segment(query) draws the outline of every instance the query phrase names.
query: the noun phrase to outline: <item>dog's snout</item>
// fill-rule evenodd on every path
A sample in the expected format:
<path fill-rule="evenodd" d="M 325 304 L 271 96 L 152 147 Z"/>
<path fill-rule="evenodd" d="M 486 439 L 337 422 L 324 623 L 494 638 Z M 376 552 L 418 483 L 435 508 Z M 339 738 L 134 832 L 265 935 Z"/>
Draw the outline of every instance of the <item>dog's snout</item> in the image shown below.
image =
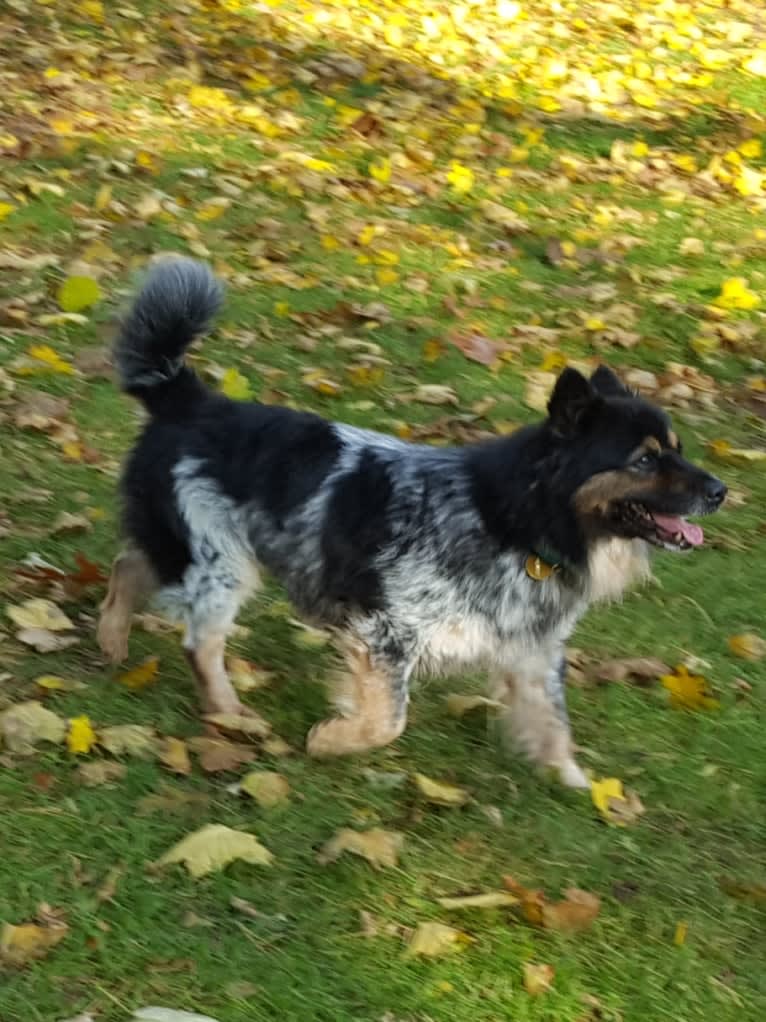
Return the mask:
<path fill-rule="evenodd" d="M 712 476 L 706 480 L 704 489 L 706 498 L 716 506 L 720 506 L 723 502 L 728 491 L 726 485 L 720 480 Z"/>

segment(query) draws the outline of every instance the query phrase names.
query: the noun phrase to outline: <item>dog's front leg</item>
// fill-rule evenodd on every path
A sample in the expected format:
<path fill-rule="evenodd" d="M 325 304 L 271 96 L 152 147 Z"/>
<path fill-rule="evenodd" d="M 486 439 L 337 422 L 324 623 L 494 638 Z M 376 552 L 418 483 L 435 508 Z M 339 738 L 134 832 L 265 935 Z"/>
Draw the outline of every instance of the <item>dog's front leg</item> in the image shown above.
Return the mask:
<path fill-rule="evenodd" d="M 492 680 L 493 696 L 507 708 L 503 716 L 504 726 L 513 744 L 540 766 L 554 769 L 565 786 L 576 788 L 587 788 L 590 784 L 575 759 L 572 739 L 566 707 L 565 684 L 566 667 L 562 649 L 523 651 L 514 659 L 512 668 L 502 668 L 497 670 Z"/>
<path fill-rule="evenodd" d="M 307 737 L 306 746 L 309 756 L 325 758 L 362 752 L 387 745 L 401 735 L 406 726 L 408 697 L 407 665 L 381 653 L 377 653 L 361 641 L 347 638 L 345 646 L 346 669 L 335 694 L 341 714 L 314 725 Z"/>

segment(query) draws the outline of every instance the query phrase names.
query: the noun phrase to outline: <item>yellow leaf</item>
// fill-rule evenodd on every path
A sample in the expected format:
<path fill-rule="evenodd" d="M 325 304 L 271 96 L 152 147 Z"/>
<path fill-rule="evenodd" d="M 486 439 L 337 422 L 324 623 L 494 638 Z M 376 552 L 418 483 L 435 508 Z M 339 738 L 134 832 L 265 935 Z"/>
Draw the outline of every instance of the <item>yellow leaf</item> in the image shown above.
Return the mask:
<path fill-rule="evenodd" d="M 380 249 L 375 252 L 373 256 L 374 261 L 380 265 L 389 266 L 397 265 L 400 261 L 400 257 L 398 253 L 389 249 Z"/>
<path fill-rule="evenodd" d="M 420 922 L 415 930 L 410 940 L 406 953 L 408 957 L 422 956 L 427 957 L 437 957 L 461 951 L 472 942 L 472 938 L 461 931 L 440 922 Z"/>
<path fill-rule="evenodd" d="M 227 659 L 227 667 L 232 683 L 237 690 L 242 693 L 253 691 L 268 686 L 273 678 L 273 674 L 243 658 L 232 657 Z"/>
<path fill-rule="evenodd" d="M 211 199 L 198 208 L 195 213 L 195 218 L 201 222 L 209 222 L 219 218 L 223 215 L 231 204 L 231 200 L 224 196 Z"/>
<path fill-rule="evenodd" d="M 514 906 L 519 904 L 519 898 L 509 892 L 503 891 L 494 891 L 481 894 L 455 897 L 436 898 L 438 904 L 445 909 L 490 909 Z"/>
<path fill-rule="evenodd" d="M 42 371 L 44 367 L 53 372 L 65 375 L 72 375 L 75 371 L 73 366 L 59 355 L 54 349 L 47 345 L 41 345 L 31 345 L 27 352 L 30 358 L 40 364 L 40 370 Z"/>
<path fill-rule="evenodd" d="M 465 805 L 470 800 L 470 795 L 465 789 L 443 782 L 435 781 L 420 773 L 416 773 L 413 778 L 419 791 L 428 801 L 438 805 L 453 807 Z"/>
<path fill-rule="evenodd" d="M 382 267 L 377 269 L 375 274 L 377 282 L 381 286 L 386 286 L 395 283 L 399 278 L 399 274 L 394 270 L 387 267 Z"/>
<path fill-rule="evenodd" d="M 438 339 L 430 339 L 424 343 L 422 351 L 423 360 L 428 363 L 434 363 L 444 354 L 444 346 Z"/>
<path fill-rule="evenodd" d="M 98 740 L 87 715 L 83 715 L 70 719 L 67 737 L 67 746 L 70 753 L 76 755 L 89 753 Z"/>
<path fill-rule="evenodd" d="M 551 965 L 543 964 L 524 963 L 523 968 L 523 981 L 526 992 L 531 996 L 537 996 L 548 991 L 552 986 L 555 974 L 555 970 Z"/>
<path fill-rule="evenodd" d="M 561 351 L 551 351 L 546 353 L 539 367 L 539 372 L 558 372 L 567 366 L 567 358 Z"/>
<path fill-rule="evenodd" d="M 16 208 L 14 205 L 4 202 L 0 202 L 0 222 L 7 218 Z"/>
<path fill-rule="evenodd" d="M 91 277 L 83 276 L 73 276 L 67 278 L 58 289 L 57 299 L 62 310 L 66 312 L 78 312 L 93 305 L 101 299 L 102 293 L 97 281 Z"/>
<path fill-rule="evenodd" d="M 761 77 L 766 77 L 766 49 L 755 53 L 742 64 L 743 69 L 754 75 Z"/>
<path fill-rule="evenodd" d="M 398 832 L 375 828 L 362 832 L 347 828 L 340 829 L 323 847 L 316 858 L 320 865 L 325 865 L 338 859 L 342 853 L 347 852 L 362 857 L 376 869 L 396 867 L 404 842 L 404 835 Z"/>
<path fill-rule="evenodd" d="M 285 301 L 279 301 L 274 303 L 274 313 L 281 318 L 285 318 L 289 316 L 290 308 L 289 303 Z"/>
<path fill-rule="evenodd" d="M 605 330 L 607 325 L 603 319 L 596 317 L 587 317 L 584 323 L 584 326 L 587 331 L 594 332 Z"/>
<path fill-rule="evenodd" d="M 371 177 L 380 183 L 385 184 L 390 181 L 392 171 L 390 158 L 383 158 L 378 160 L 368 163 L 368 172 Z"/>
<path fill-rule="evenodd" d="M 389 22 L 384 27 L 384 38 L 389 45 L 396 48 L 400 48 L 403 44 L 403 34 L 400 26 L 394 23 Z"/>
<path fill-rule="evenodd" d="M 114 755 L 131 755 L 143 759 L 152 758 L 157 752 L 157 738 L 153 729 L 147 726 L 126 724 L 102 728 L 99 732 L 99 744 L 105 749 Z"/>
<path fill-rule="evenodd" d="M 685 665 L 678 665 L 672 674 L 661 676 L 660 681 L 670 694 L 670 705 L 677 709 L 701 709 L 713 711 L 719 709 L 720 705 L 719 700 L 715 698 L 704 677 L 690 674 Z"/>
<path fill-rule="evenodd" d="M 685 943 L 688 931 L 688 922 L 684 921 L 679 921 L 676 926 L 674 934 L 673 942 L 675 946 L 681 946 Z"/>
<path fill-rule="evenodd" d="M 248 400 L 252 398 L 252 392 L 248 380 L 234 367 L 226 369 L 222 377 L 220 387 L 221 391 L 229 398 L 235 400 Z"/>
<path fill-rule="evenodd" d="M 191 875 L 196 878 L 222 869 L 234 860 L 241 860 L 252 864 L 268 866 L 273 863 L 274 857 L 253 835 L 218 824 L 208 824 L 189 835 L 176 844 L 157 861 L 156 866 L 178 863 L 183 863 Z"/>
<path fill-rule="evenodd" d="M 67 679 L 53 675 L 42 675 L 34 679 L 34 684 L 45 691 L 52 691 L 71 692 L 87 687 L 84 683 Z"/>
<path fill-rule="evenodd" d="M 320 236 L 320 243 L 323 248 L 328 251 L 334 251 L 340 248 L 340 243 L 339 239 L 332 235 L 327 235 L 325 234 Z"/>
<path fill-rule="evenodd" d="M 720 461 L 745 467 L 752 466 L 766 461 L 766 451 L 755 449 L 747 449 L 735 448 L 726 440 L 721 439 L 711 441 L 708 446 L 712 455 Z"/>
<path fill-rule="evenodd" d="M 456 161 L 452 161 L 448 172 L 446 178 L 452 189 L 458 194 L 464 194 L 470 191 L 473 187 L 475 178 L 472 170 Z"/>
<path fill-rule="evenodd" d="M 724 281 L 721 288 L 721 294 L 714 300 L 713 304 L 721 308 L 750 310 L 759 306 L 761 302 L 760 297 L 748 289 L 747 282 L 744 278 L 729 278 Z"/>
<path fill-rule="evenodd" d="M 240 783 L 240 788 L 248 794 L 263 808 L 272 808 L 283 803 L 288 800 L 290 793 L 290 785 L 286 778 L 277 772 L 256 770 L 247 774 Z"/>
<path fill-rule="evenodd" d="M 51 631 L 66 631 L 72 629 L 74 625 L 58 606 L 48 600 L 40 598 L 33 598 L 25 601 L 18 605 L 11 605 L 6 608 L 7 616 L 20 628 L 39 628 Z"/>
<path fill-rule="evenodd" d="M 118 676 L 117 681 L 126 688 L 136 691 L 144 688 L 156 679 L 159 669 L 159 658 L 156 656 L 150 656 L 142 663 L 136 667 Z"/>
<path fill-rule="evenodd" d="M 738 635 L 732 636 L 728 639 L 729 650 L 737 656 L 752 661 L 756 661 L 762 659 L 766 654 L 766 640 L 755 634 L 751 633 L 746 633 Z"/>
<path fill-rule="evenodd" d="M 189 104 L 195 108 L 221 112 L 229 112 L 233 107 L 232 101 L 222 89 L 195 85 L 189 90 L 188 97 Z"/>
<path fill-rule="evenodd" d="M 733 183 L 736 190 L 745 197 L 762 195 L 764 186 L 766 183 L 766 174 L 762 173 L 743 165 L 739 169 L 737 174 L 734 179 Z"/>
<path fill-rule="evenodd" d="M 617 826 L 624 826 L 635 821 L 645 810 L 635 792 L 623 791 L 622 782 L 616 778 L 606 778 L 602 780 L 595 779 L 591 781 L 591 794 L 593 803 L 607 822 Z"/>
<path fill-rule="evenodd" d="M 225 731 L 262 738 L 267 737 L 271 732 L 271 725 L 268 721 L 253 710 L 250 710 L 246 713 L 221 713 L 207 714 L 204 719 L 209 723 Z"/>
<path fill-rule="evenodd" d="M 69 927 L 61 920 L 48 920 L 44 926 L 33 923 L 27 923 L 16 926 L 8 923 L 3 924 L 0 934 L 0 961 L 13 966 L 23 966 L 29 962 L 43 957 L 67 935 Z"/>
<path fill-rule="evenodd" d="M 465 695 L 453 692 L 445 697 L 447 711 L 452 717 L 461 718 L 472 712 L 480 709 L 485 711 L 503 708 L 503 703 L 478 695 Z"/>
<path fill-rule="evenodd" d="M 368 224 L 358 233 L 357 240 L 360 245 L 365 246 L 369 245 L 377 235 L 378 231 L 377 225 L 372 224 Z"/>
<path fill-rule="evenodd" d="M 341 385 L 334 380 L 324 375 L 323 370 L 311 370 L 303 375 L 302 382 L 317 392 L 325 396 L 336 396 L 341 393 L 342 389 Z"/>
<path fill-rule="evenodd" d="M 762 144 L 759 138 L 751 138 L 740 144 L 738 150 L 741 155 L 748 159 L 757 159 L 761 157 L 762 153 Z"/>
<path fill-rule="evenodd" d="M 173 773 L 185 776 L 191 774 L 192 766 L 188 750 L 185 742 L 178 738 L 170 736 L 165 738 L 158 752 L 158 760 Z"/>

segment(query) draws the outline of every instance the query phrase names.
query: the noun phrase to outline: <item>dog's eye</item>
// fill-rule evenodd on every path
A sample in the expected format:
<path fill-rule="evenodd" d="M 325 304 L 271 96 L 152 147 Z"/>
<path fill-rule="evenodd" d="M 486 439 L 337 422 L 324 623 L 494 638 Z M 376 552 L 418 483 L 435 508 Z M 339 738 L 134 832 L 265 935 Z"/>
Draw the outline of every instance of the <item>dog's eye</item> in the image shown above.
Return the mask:
<path fill-rule="evenodd" d="M 632 463 L 632 467 L 642 470 L 648 470 L 654 467 L 656 460 L 656 455 L 652 453 L 646 453 L 642 455 Z"/>

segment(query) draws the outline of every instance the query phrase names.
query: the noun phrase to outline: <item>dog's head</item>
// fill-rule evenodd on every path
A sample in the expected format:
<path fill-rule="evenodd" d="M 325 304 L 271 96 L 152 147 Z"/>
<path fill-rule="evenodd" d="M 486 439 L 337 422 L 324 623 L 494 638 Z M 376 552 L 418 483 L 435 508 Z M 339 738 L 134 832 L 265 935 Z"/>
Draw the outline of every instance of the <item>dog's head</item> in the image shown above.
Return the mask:
<path fill-rule="evenodd" d="M 566 369 L 559 377 L 548 405 L 548 423 L 563 456 L 562 468 L 568 480 L 572 506 L 587 536 L 594 538 L 618 537 L 643 540 L 668 550 L 683 551 L 702 544 L 704 531 L 697 525 L 687 521 L 685 516 L 710 514 L 722 504 L 728 489 L 718 478 L 684 459 L 680 442 L 663 410 L 628 390 L 611 370 L 602 366 L 588 379 L 574 369 Z"/>

